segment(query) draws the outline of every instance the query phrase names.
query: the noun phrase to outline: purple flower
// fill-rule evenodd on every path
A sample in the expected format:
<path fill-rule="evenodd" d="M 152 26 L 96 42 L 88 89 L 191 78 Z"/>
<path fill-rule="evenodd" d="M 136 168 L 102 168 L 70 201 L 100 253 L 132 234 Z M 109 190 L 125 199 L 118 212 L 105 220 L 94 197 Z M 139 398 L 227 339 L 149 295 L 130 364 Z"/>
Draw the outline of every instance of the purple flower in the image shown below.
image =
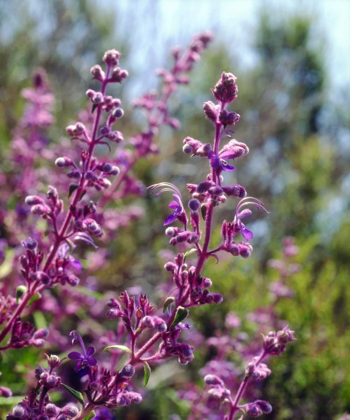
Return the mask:
<path fill-rule="evenodd" d="M 156 197 L 163 192 L 169 191 L 173 193 L 173 198 L 174 200 L 170 202 L 169 206 L 173 211 L 166 219 L 163 226 L 167 226 L 175 221 L 183 214 L 184 210 L 182 202 L 182 197 L 180 192 L 177 187 L 170 183 L 164 182 L 163 183 L 155 184 L 149 187 L 151 194 L 158 188 L 162 188 L 157 192 Z"/>
<path fill-rule="evenodd" d="M 210 161 L 211 167 L 217 170 L 222 171 L 233 171 L 236 169 L 227 163 L 226 159 L 231 159 L 233 160 L 239 157 L 247 155 L 249 153 L 249 149 L 247 145 L 236 140 L 233 139 L 220 150 L 218 154 L 214 152 L 209 153 L 208 157 Z M 223 134 L 227 135 L 226 131 L 223 131 L 222 135 Z"/>
<path fill-rule="evenodd" d="M 72 344 L 78 341 L 82 348 L 82 353 L 75 351 L 68 354 L 68 358 L 72 360 L 76 360 L 78 361 L 74 369 L 78 374 L 80 378 L 88 374 L 91 366 L 97 366 L 97 360 L 93 357 L 92 357 L 95 352 L 95 348 L 91 346 L 86 350 L 84 343 L 80 335 L 77 331 L 72 331 L 69 336 L 73 336 Z"/>
<path fill-rule="evenodd" d="M 211 152 L 208 156 L 209 158 L 211 167 L 217 170 L 220 168 L 221 171 L 229 171 L 231 172 L 235 170 L 235 168 L 227 163 L 226 160 L 225 160 L 220 157 L 220 154 L 218 155 L 213 152 Z"/>
<path fill-rule="evenodd" d="M 235 218 L 234 220 L 237 224 L 241 232 L 243 237 L 247 240 L 251 240 L 253 237 L 253 232 L 246 228 L 241 219 L 250 216 L 253 212 L 249 209 L 242 210 L 243 207 L 251 205 L 255 206 L 259 210 L 264 210 L 267 214 L 269 213 L 266 209 L 261 201 L 253 197 L 246 197 L 239 201 L 236 210 Z"/>
<path fill-rule="evenodd" d="M 104 407 L 101 407 L 103 408 L 99 409 L 97 414 L 96 415 L 92 420 L 116 420 L 116 417 L 114 417 L 111 411 Z"/>

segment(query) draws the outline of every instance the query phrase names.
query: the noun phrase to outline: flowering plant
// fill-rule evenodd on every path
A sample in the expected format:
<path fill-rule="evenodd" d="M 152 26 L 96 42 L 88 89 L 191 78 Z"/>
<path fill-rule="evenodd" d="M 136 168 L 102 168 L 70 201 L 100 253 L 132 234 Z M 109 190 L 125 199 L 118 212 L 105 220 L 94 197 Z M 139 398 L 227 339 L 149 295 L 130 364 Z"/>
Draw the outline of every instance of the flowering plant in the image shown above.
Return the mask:
<path fill-rule="evenodd" d="M 210 256 L 219 262 L 220 253 L 227 253 L 235 257 L 248 258 L 254 249 L 249 242 L 254 236 L 242 220 L 252 215 L 252 209 L 267 211 L 260 200 L 248 196 L 244 187 L 236 184 L 226 186 L 223 174 L 235 170 L 231 162 L 250 153 L 247 145 L 232 138 L 232 128 L 239 120 L 240 116 L 227 108 L 238 96 L 237 79 L 233 74 L 224 72 L 212 90 L 216 103 L 206 102 L 203 107 L 205 115 L 214 125 L 214 139 L 212 145 L 186 136 L 183 148 L 185 154 L 207 159 L 210 171 L 206 178 L 195 184 L 186 185 L 191 197 L 186 206 L 179 188 L 167 182 L 161 182 L 149 187 L 150 193 L 156 196 L 170 192 L 172 197 L 169 206 L 172 212 L 164 222 L 170 245 L 179 248 L 176 257 L 167 261 L 164 268 L 170 275 L 169 283 L 164 289 L 164 299 L 159 307 L 155 306 L 143 292 L 134 296 L 128 291 L 121 293 L 118 299 L 113 296 L 107 303 L 107 318 L 117 323 L 114 331 L 105 332 L 104 350 L 112 353 L 111 357 L 92 346 L 87 347 L 78 329 L 71 332 L 72 344 L 81 348 L 70 352 L 66 360 L 53 355 L 47 356 L 48 368 L 38 367 L 34 373 L 38 384 L 31 394 L 15 407 L 7 419 L 73 419 L 103 418 L 104 409 L 113 409 L 142 401 L 143 395 L 137 391 L 137 381 L 133 380 L 139 367 L 143 367 L 145 387 L 148 382 L 153 367 L 174 356 L 184 366 L 194 359 L 194 346 L 182 340 L 182 333 L 191 327 L 185 322 L 193 307 L 222 303 L 223 295 L 210 291 L 213 281 L 204 276 L 205 265 Z M 78 122 L 67 127 L 67 134 L 86 147 L 74 156 L 60 156 L 54 162 L 60 170 L 68 170 L 67 177 L 73 181 L 68 188 L 71 199 L 67 211 L 56 187 L 49 186 L 46 198 L 36 194 L 27 196 L 25 201 L 34 215 L 42 218 L 47 223 L 49 243 L 44 242 L 37 231 L 22 243 L 26 253 L 18 258 L 25 284 L 18 287 L 16 293 L 17 301 L 8 298 L 0 341 L 8 341 L 0 350 L 24 347 L 30 345 L 42 346 L 49 332 L 44 329 L 35 330 L 32 324 L 21 319 L 22 312 L 35 300 L 40 299 L 45 289 L 60 285 L 78 286 L 79 280 L 77 273 L 82 267 L 72 254 L 79 241 L 95 247 L 95 242 L 103 237 L 104 214 L 98 210 L 109 201 L 137 191 L 137 182 L 130 176 L 130 170 L 139 159 L 159 151 L 153 142 L 159 127 L 164 124 L 177 128 L 179 122 L 169 116 L 166 103 L 176 86 L 188 82 L 187 74 L 211 39 L 211 34 L 205 33 L 195 37 L 188 50 L 181 54 L 179 48 L 173 51 L 175 62 L 172 71 L 161 70 L 157 73 L 163 78 L 164 88 L 161 98 L 149 93 L 134 103 L 147 111 L 148 128 L 130 139 L 133 152 L 122 146 L 123 134 L 114 128 L 125 113 L 120 107 L 121 101 L 105 93 L 109 84 L 122 82 L 129 74 L 118 67 L 120 55 L 116 50 L 107 51 L 103 58 L 105 69 L 96 64 L 91 70 L 94 79 L 101 83 L 100 91 L 88 90 L 86 94 L 91 103 L 92 122 Z M 262 361 L 267 355 L 280 355 L 286 348 L 287 343 L 294 340 L 293 333 L 286 326 L 276 333 L 272 332 L 264 337 L 263 351 L 248 364 L 244 378 L 234 398 L 222 379 L 214 375 L 207 375 L 204 380 L 210 388 L 209 393 L 222 403 L 229 405 L 226 419 L 232 420 L 238 411 L 254 417 L 271 411 L 270 403 L 260 400 L 245 404 L 239 403 L 250 378 L 263 379 L 271 372 Z M 215 210 L 232 198 L 239 199 L 231 221 L 222 222 L 220 243 L 212 245 L 213 219 Z M 65 384 L 56 372 L 64 361 L 68 367 L 68 359 L 76 363 L 74 370 L 81 380 L 82 393 Z M 80 403 L 80 407 L 70 404 L 60 408 L 50 400 L 50 392 L 63 386 Z M 95 156 L 97 147 L 110 147 L 109 142 L 117 144 L 116 158 L 111 162 Z M 96 191 L 104 194 L 98 204 L 92 200 Z M 124 363 L 121 368 L 115 367 L 118 360 Z M 123 362 L 122 355 L 127 354 L 128 360 Z M 221 145 L 227 137 L 228 143 Z"/>

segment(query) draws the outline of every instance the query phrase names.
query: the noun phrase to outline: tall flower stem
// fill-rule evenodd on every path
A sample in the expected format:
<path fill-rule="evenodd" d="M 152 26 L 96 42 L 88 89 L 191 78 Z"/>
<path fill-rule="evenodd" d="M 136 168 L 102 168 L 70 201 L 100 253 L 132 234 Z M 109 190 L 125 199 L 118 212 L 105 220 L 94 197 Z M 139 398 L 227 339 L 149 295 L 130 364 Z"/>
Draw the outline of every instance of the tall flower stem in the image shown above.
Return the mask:
<path fill-rule="evenodd" d="M 73 216 L 72 208 L 75 208 L 82 196 L 86 182 L 85 175 L 90 168 L 91 161 L 96 145 L 96 139 L 102 113 L 102 105 L 98 105 L 94 122 L 91 140 L 89 144 L 87 161 L 81 178 L 79 186 L 75 192 L 64 221 L 58 234 L 56 235 L 55 242 L 46 260 L 43 270 L 47 274 L 60 246 L 64 240 L 67 230 L 68 229 Z M 35 281 L 32 286 L 23 296 L 21 302 L 12 315 L 9 321 L 0 334 L 0 343 L 2 343 L 11 329 L 15 321 L 22 313 L 31 299 L 39 291 L 46 287 L 41 285 L 40 281 Z M 108 83 L 108 79 L 110 68 L 108 67 L 105 80 L 103 81 L 101 91 L 102 95 L 105 94 Z"/>

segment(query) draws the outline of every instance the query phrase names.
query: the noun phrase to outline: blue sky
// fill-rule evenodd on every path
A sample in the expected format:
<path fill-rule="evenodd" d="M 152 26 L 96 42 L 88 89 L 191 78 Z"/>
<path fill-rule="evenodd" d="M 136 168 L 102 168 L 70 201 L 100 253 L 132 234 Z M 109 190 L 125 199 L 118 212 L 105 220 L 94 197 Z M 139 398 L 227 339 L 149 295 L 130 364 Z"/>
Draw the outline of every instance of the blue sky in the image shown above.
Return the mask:
<path fill-rule="evenodd" d="M 271 10 L 272 18 L 279 19 L 283 16 L 287 21 L 289 16 L 299 12 L 315 18 L 312 42 L 323 49 L 326 61 L 330 84 L 332 88 L 339 88 L 350 84 L 350 0 L 212 0 L 102 0 L 101 5 L 116 14 L 116 41 L 119 33 L 123 33 L 130 41 L 133 55 L 136 59 L 136 66 L 148 68 L 146 63 L 152 60 L 152 68 L 162 66 L 166 51 L 174 44 L 185 44 L 193 34 L 203 30 L 209 29 L 214 31 L 218 39 L 226 41 L 229 45 L 232 52 L 247 66 L 253 66 L 255 61 L 254 55 L 250 49 L 260 9 Z"/>

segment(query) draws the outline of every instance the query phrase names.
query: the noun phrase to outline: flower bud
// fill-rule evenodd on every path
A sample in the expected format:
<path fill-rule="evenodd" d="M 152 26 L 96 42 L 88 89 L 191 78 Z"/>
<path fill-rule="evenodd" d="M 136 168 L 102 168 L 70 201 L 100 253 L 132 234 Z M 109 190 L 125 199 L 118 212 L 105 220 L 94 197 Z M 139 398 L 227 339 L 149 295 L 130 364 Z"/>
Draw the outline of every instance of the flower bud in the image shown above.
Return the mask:
<path fill-rule="evenodd" d="M 212 185 L 212 183 L 208 181 L 203 181 L 197 185 L 196 191 L 201 194 L 202 194 L 208 191 L 208 190 Z"/>
<path fill-rule="evenodd" d="M 112 115 L 115 119 L 119 119 L 123 117 L 124 116 L 124 112 L 123 109 L 119 108 L 116 108 L 112 113 Z"/>
<path fill-rule="evenodd" d="M 27 196 L 25 200 L 25 203 L 30 206 L 40 204 L 44 204 L 44 200 L 37 196 Z"/>
<path fill-rule="evenodd" d="M 264 414 L 262 410 L 257 404 L 253 403 L 251 405 L 250 403 L 246 409 L 247 414 L 251 417 L 254 418 L 261 416 L 263 414 Z"/>
<path fill-rule="evenodd" d="M 204 378 L 205 383 L 208 385 L 217 385 L 224 386 L 224 383 L 218 376 L 214 375 L 206 375 Z"/>
<path fill-rule="evenodd" d="M 190 155 L 191 153 L 192 155 L 194 150 L 193 147 L 191 145 L 187 144 L 186 143 L 183 147 L 183 151 L 184 153 Z"/>
<path fill-rule="evenodd" d="M 223 72 L 220 79 L 212 90 L 214 96 L 219 102 L 227 104 L 232 102 L 237 96 L 238 90 L 236 83 L 237 78 L 231 73 L 227 73 Z"/>
<path fill-rule="evenodd" d="M 79 411 L 79 410 L 75 405 L 69 404 L 61 409 L 61 414 L 66 415 L 70 417 L 74 417 L 78 415 Z"/>
<path fill-rule="evenodd" d="M 118 61 L 120 57 L 120 52 L 119 52 L 114 49 L 106 51 L 103 57 L 103 60 L 106 65 L 111 67 L 114 66 L 118 65 Z"/>
<path fill-rule="evenodd" d="M 194 212 L 198 211 L 200 207 L 200 202 L 196 199 L 191 199 L 188 204 L 189 209 Z"/>
<path fill-rule="evenodd" d="M 22 405 L 18 405 L 13 408 L 12 413 L 15 417 L 22 418 L 24 418 L 26 415 L 27 414 L 25 409 Z"/>
<path fill-rule="evenodd" d="M 203 109 L 205 114 L 208 119 L 214 122 L 216 122 L 218 111 L 218 109 L 213 102 L 209 101 L 203 104 Z"/>
<path fill-rule="evenodd" d="M 124 378 L 130 378 L 135 374 L 135 370 L 133 366 L 129 364 L 128 364 L 124 366 L 120 373 L 120 376 Z"/>
<path fill-rule="evenodd" d="M 93 79 L 98 80 L 102 82 L 103 81 L 105 77 L 105 73 L 99 65 L 96 65 L 92 67 L 90 71 L 93 77 Z"/>
<path fill-rule="evenodd" d="M 55 164 L 57 167 L 62 168 L 71 166 L 75 166 L 74 165 L 71 159 L 67 157 L 60 157 L 56 159 Z"/>
<path fill-rule="evenodd" d="M 67 280 L 69 284 L 73 287 L 78 286 L 80 281 L 81 280 L 74 275 L 70 275 Z"/>
<path fill-rule="evenodd" d="M 169 272 L 173 272 L 174 273 L 176 269 L 177 268 L 175 264 L 171 262 L 167 262 L 164 266 L 164 269 Z"/>
<path fill-rule="evenodd" d="M 39 329 L 34 333 L 33 337 L 34 339 L 38 339 L 47 338 L 49 334 L 49 331 L 46 329 Z"/>
<path fill-rule="evenodd" d="M 119 167 L 115 166 L 113 166 L 111 171 L 110 174 L 110 175 L 117 176 L 120 172 L 120 171 Z"/>

